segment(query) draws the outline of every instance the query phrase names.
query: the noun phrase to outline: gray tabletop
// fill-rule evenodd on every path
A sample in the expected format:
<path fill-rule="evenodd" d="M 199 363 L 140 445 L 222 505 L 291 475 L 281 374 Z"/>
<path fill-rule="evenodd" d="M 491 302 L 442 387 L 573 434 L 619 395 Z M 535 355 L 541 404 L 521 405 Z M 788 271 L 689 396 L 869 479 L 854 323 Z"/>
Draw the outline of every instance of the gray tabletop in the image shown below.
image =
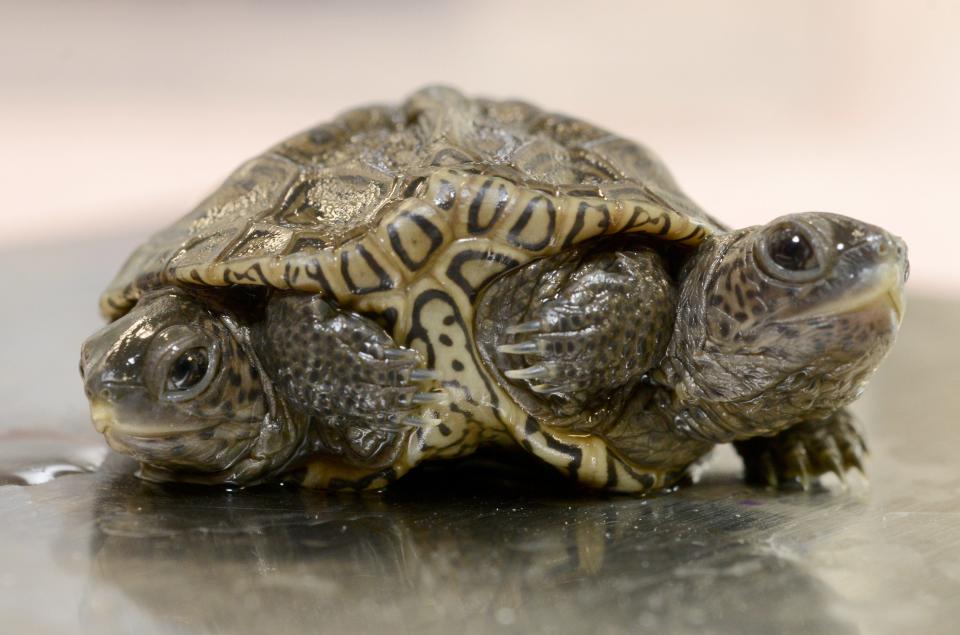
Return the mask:
<path fill-rule="evenodd" d="M 274 486 L 241 491 L 161 487 L 138 482 L 128 461 L 108 453 L 90 427 L 77 371 L 79 341 L 97 327 L 96 296 L 134 241 L 121 239 L 0 254 L 5 290 L 0 335 L 3 352 L 0 431 L 0 618 L 3 633 L 397 632 L 665 632 L 956 633 L 960 627 L 960 424 L 956 414 L 960 399 L 960 303 L 912 296 L 900 342 L 856 408 L 870 435 L 869 482 L 852 474 L 847 485 L 831 479 L 812 492 L 774 493 L 742 485 L 734 453 L 722 447 L 698 483 L 656 498 L 586 497 L 537 465 L 486 458 L 420 467 L 382 495 L 335 496 Z"/>

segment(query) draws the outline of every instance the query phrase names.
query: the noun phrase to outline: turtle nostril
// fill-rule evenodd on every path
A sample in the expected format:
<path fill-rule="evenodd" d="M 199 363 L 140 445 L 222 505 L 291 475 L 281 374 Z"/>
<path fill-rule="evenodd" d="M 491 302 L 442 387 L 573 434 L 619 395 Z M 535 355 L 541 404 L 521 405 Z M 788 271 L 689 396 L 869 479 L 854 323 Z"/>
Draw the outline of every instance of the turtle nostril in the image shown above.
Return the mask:
<path fill-rule="evenodd" d="M 85 374 L 84 361 L 82 358 L 79 363 L 79 372 L 82 380 L 85 379 Z"/>
<path fill-rule="evenodd" d="M 887 241 L 881 241 L 877 247 L 877 253 L 881 256 L 886 256 L 889 251 L 889 245 Z"/>
<path fill-rule="evenodd" d="M 86 396 L 88 400 L 93 398 L 93 391 L 89 388 L 85 387 L 84 391 Z"/>

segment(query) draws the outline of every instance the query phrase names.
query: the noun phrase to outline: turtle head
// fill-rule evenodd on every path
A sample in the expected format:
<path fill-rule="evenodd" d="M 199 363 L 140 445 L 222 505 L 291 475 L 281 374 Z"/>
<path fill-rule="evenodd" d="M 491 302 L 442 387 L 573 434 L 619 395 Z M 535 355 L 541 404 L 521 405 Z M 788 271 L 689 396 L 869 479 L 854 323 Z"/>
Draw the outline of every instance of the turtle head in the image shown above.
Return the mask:
<path fill-rule="evenodd" d="M 691 405 L 683 411 L 684 425 L 716 441 L 770 433 L 799 420 L 824 417 L 856 398 L 893 343 L 903 315 L 903 287 L 908 271 L 905 243 L 882 229 L 844 216 L 824 213 L 806 213 L 781 217 L 766 225 L 709 238 L 691 264 L 681 294 L 676 332 L 669 355 L 681 401 Z"/>
<path fill-rule="evenodd" d="M 285 449 L 287 428 L 273 404 L 269 383 L 260 371 L 259 364 L 243 329 L 228 314 L 214 309 L 183 291 L 168 289 L 145 295 L 131 311 L 103 328 L 83 343 L 80 366 L 95 428 L 104 434 L 111 448 L 141 460 L 145 477 L 168 481 L 175 470 L 178 480 L 239 483 L 249 482 L 271 468 L 284 457 L 275 448 Z"/>

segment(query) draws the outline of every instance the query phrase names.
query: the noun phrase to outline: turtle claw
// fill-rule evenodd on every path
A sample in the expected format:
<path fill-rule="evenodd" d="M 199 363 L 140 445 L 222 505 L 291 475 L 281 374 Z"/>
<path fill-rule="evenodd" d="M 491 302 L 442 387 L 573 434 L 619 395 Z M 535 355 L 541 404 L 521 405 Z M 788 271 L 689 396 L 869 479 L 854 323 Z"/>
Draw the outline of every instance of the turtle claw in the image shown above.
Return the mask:
<path fill-rule="evenodd" d="M 844 453 L 844 464 L 846 467 L 855 469 L 863 475 L 865 476 L 865 468 L 863 462 L 863 455 L 861 450 L 857 449 L 851 449 L 850 451 Z"/>
<path fill-rule="evenodd" d="M 539 394 L 552 395 L 567 393 L 576 390 L 576 386 L 571 384 L 559 385 L 548 384 L 544 383 L 545 384 L 538 384 L 530 386 L 531 390 Z"/>
<path fill-rule="evenodd" d="M 799 473 L 797 478 L 803 491 L 809 491 L 811 486 L 811 481 L 810 470 L 806 460 L 799 462 L 798 467 Z"/>
<path fill-rule="evenodd" d="M 402 419 L 401 424 L 408 427 L 423 428 L 438 424 L 440 421 L 438 418 L 429 416 L 419 416 L 409 415 Z"/>
<path fill-rule="evenodd" d="M 834 455 L 828 455 L 822 459 L 822 463 L 825 465 L 828 471 L 836 475 L 842 484 L 846 485 L 846 475 L 842 463 Z"/>
<path fill-rule="evenodd" d="M 440 373 L 434 370 L 417 368 L 410 371 L 409 378 L 411 382 L 428 382 L 440 380 Z"/>
<path fill-rule="evenodd" d="M 426 425 L 432 421 L 432 417 L 420 414 L 426 407 L 449 401 L 449 395 L 439 382 L 442 378 L 442 374 L 433 369 L 420 367 L 424 360 L 416 349 L 401 347 L 384 347 L 379 353 L 380 362 L 383 369 L 393 371 L 386 376 L 400 378 L 397 383 L 383 386 L 392 394 L 392 408 L 397 411 L 398 423 L 405 426 L 417 426 Z"/>
<path fill-rule="evenodd" d="M 506 328 L 504 333 L 508 335 L 513 335 L 540 332 L 542 330 L 543 324 L 541 320 L 533 320 L 514 325 Z"/>
<path fill-rule="evenodd" d="M 383 351 L 383 358 L 388 360 L 405 361 L 417 361 L 419 358 L 419 353 L 413 349 L 405 348 L 385 348 Z"/>
<path fill-rule="evenodd" d="M 794 482 L 798 483 L 803 491 L 809 491 L 811 484 L 811 474 L 812 468 L 806 448 L 801 444 L 796 444 L 791 447 L 785 456 L 785 461 L 787 468 L 785 472 Z"/>
<path fill-rule="evenodd" d="M 852 468 L 864 473 L 863 460 L 865 446 L 861 437 L 848 414 L 840 410 L 830 420 L 801 423 L 771 438 L 757 438 L 737 443 L 737 449 L 744 458 L 748 480 L 772 488 L 798 485 L 805 491 L 809 491 L 819 477 L 827 473 L 834 473 L 843 485 L 847 484 L 846 471 Z"/>
<path fill-rule="evenodd" d="M 761 478 L 761 482 L 771 489 L 776 489 L 779 484 L 779 479 L 777 471 L 772 458 L 769 454 L 765 453 L 759 459 L 759 471 Z"/>
<path fill-rule="evenodd" d="M 527 342 L 497 345 L 497 351 L 506 354 L 513 354 L 524 355 L 535 354 L 539 352 L 539 345 L 534 341 L 525 341 Z"/>
<path fill-rule="evenodd" d="M 410 395 L 406 395 L 400 398 L 399 402 L 400 406 L 406 408 L 418 405 L 439 403 L 445 401 L 447 398 L 446 392 L 442 390 L 427 392 L 416 392 Z"/>
<path fill-rule="evenodd" d="M 866 445 L 862 437 L 851 424 L 845 434 L 836 437 L 837 452 L 845 469 L 855 469 L 865 476 L 864 457 L 867 452 Z"/>
<path fill-rule="evenodd" d="M 836 475 L 842 484 L 846 485 L 846 477 L 844 468 L 842 455 L 836 442 L 833 437 L 824 437 L 822 450 L 818 456 L 818 461 L 826 470 Z"/>
<path fill-rule="evenodd" d="M 503 371 L 505 376 L 512 379 L 528 380 L 535 379 L 543 379 L 551 377 L 554 375 L 553 369 L 546 364 L 539 364 L 521 369 Z"/>

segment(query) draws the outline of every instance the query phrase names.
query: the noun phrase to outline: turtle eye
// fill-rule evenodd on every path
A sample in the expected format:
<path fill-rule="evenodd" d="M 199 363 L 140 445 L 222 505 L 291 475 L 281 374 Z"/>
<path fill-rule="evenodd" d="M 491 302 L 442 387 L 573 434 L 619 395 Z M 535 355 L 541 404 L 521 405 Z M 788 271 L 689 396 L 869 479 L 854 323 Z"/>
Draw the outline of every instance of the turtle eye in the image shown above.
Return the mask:
<path fill-rule="evenodd" d="M 787 222 L 776 225 L 765 232 L 757 244 L 757 258 L 763 270 L 771 276 L 787 282 L 804 282 L 816 279 L 823 273 L 823 267 L 818 252 L 818 241 L 813 230 L 795 222 Z"/>
<path fill-rule="evenodd" d="M 791 271 L 805 271 L 817 267 L 817 260 L 812 246 L 807 238 L 800 232 L 795 231 L 790 228 L 783 228 L 770 237 L 768 250 L 773 261 L 779 266 Z"/>
<path fill-rule="evenodd" d="M 203 380 L 209 368 L 209 357 L 205 348 L 196 347 L 184 351 L 174 360 L 169 369 L 166 387 L 168 391 L 184 391 L 193 388 Z"/>
<path fill-rule="evenodd" d="M 168 327 L 156 335 L 151 343 L 151 349 L 144 362 L 144 379 L 156 398 L 171 401 L 179 401 L 190 400 L 205 391 L 218 374 L 220 358 L 220 345 L 218 340 L 205 332 L 188 325 L 179 324 Z"/>

